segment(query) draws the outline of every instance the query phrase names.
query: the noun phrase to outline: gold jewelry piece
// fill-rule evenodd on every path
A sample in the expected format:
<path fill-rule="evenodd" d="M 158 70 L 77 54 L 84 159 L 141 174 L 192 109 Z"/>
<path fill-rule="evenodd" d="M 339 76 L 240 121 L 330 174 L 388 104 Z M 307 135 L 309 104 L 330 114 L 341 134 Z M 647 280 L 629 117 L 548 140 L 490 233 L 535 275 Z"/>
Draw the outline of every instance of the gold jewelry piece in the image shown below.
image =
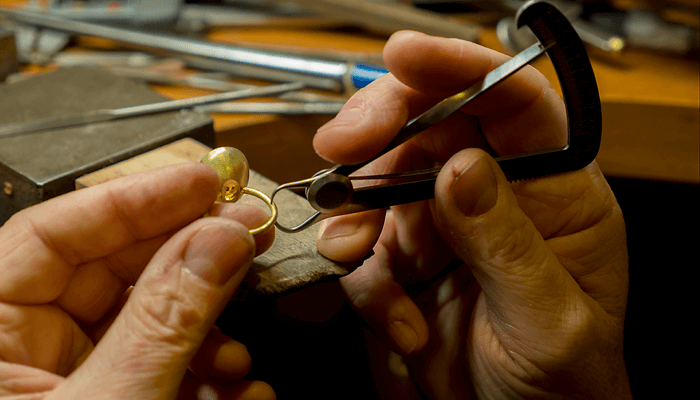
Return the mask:
<path fill-rule="evenodd" d="M 270 216 L 266 222 L 259 227 L 249 230 L 253 236 L 263 233 L 273 226 L 277 218 L 277 207 L 267 195 L 255 189 L 247 187 L 249 179 L 249 168 L 247 160 L 243 153 L 239 150 L 232 147 L 220 147 L 209 152 L 200 162 L 210 166 L 216 171 L 219 177 L 220 189 L 216 202 L 232 203 L 237 201 L 241 198 L 243 194 L 248 194 L 256 197 L 263 201 L 270 209 Z"/>

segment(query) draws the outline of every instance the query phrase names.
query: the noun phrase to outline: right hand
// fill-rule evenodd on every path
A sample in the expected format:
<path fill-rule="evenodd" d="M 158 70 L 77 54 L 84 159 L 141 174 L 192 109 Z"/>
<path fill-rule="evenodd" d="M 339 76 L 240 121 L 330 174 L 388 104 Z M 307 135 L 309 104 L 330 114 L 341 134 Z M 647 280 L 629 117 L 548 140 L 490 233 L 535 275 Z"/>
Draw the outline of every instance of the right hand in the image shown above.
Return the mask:
<path fill-rule="evenodd" d="M 443 164 L 435 185 L 435 200 L 415 203 L 331 219 L 323 225 L 317 244 L 320 252 L 333 260 L 349 261 L 361 258 L 373 248 L 375 255 L 341 282 L 349 300 L 378 336 L 404 358 L 423 393 L 436 399 L 505 398 L 630 398 L 621 344 L 625 313 L 628 278 L 624 220 L 614 196 L 595 162 L 578 171 L 510 184 L 495 161 L 481 149 L 486 142 L 501 156 L 561 147 L 566 141 L 566 118 L 563 101 L 535 68 L 527 67 L 459 111 L 371 164 L 358 174 L 395 173 Z M 313 141 L 319 155 L 336 163 L 353 164 L 372 158 L 410 120 L 443 98 L 476 82 L 508 57 L 467 41 L 439 38 L 413 32 L 400 32 L 391 37 L 384 50 L 385 62 L 391 72 L 356 93 L 334 120 L 320 129 Z M 455 259 L 463 265 L 445 274 L 444 268 Z"/>

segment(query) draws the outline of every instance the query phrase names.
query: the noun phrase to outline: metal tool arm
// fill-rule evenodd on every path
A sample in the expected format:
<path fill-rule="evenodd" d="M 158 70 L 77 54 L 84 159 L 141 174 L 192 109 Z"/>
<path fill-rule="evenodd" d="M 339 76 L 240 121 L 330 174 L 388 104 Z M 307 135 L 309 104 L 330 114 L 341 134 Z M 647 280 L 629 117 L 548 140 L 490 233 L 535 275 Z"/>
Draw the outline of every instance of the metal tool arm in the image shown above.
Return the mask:
<path fill-rule="evenodd" d="M 541 42 L 519 54 L 505 64 L 488 74 L 484 81 L 465 91 L 464 99 L 457 101 L 452 96 L 439 104 L 433 114 L 432 109 L 410 122 L 380 154 L 385 153 L 417 133 L 419 126 L 424 129 L 442 119 L 491 87 L 533 59 L 529 52 L 539 54 L 546 51 L 558 75 L 566 106 L 568 125 L 568 143 L 563 148 L 495 158 L 509 181 L 535 178 L 583 168 L 595 159 L 600 145 L 602 126 L 601 106 L 595 77 L 584 47 L 576 32 L 564 15 L 549 3 L 530 1 L 519 10 L 517 17 L 519 26 L 528 25 Z M 338 165 L 310 179 L 280 186 L 284 188 L 302 183 L 307 187 L 307 197 L 314 208 L 320 211 L 296 227 L 290 229 L 279 226 L 284 232 L 296 232 L 328 217 L 434 198 L 435 173 L 427 179 L 397 184 L 390 184 L 354 189 L 346 176 L 366 163 L 350 166 Z M 519 58 L 528 60 L 521 64 L 514 61 Z"/>
<path fill-rule="evenodd" d="M 497 158 L 496 160 L 510 181 L 522 180 L 576 170 L 584 167 L 594 160 L 599 150 L 602 133 L 602 120 L 600 98 L 594 73 L 583 44 L 570 23 L 554 6 L 545 2 L 536 2 L 532 1 L 525 4 L 519 11 L 517 15 L 518 26 L 527 25 L 544 46 L 548 47 L 547 53 L 557 73 L 565 101 L 568 123 L 568 144 L 565 148 L 547 152 Z"/>
<path fill-rule="evenodd" d="M 568 143 L 565 148 L 542 152 L 495 158 L 510 181 L 527 179 L 580 169 L 592 162 L 598 153 L 602 136 L 602 119 L 600 98 L 594 73 L 583 44 L 570 23 L 565 16 L 549 3 L 532 1 L 524 5 L 517 14 L 518 27 L 527 25 L 543 45 L 557 73 L 565 102 L 568 122 Z"/>
<path fill-rule="evenodd" d="M 568 143 L 565 148 L 513 156 L 495 158 L 499 165 L 510 181 L 534 178 L 583 168 L 595 159 L 599 149 L 602 133 L 602 121 L 600 100 L 594 73 L 583 44 L 572 26 L 565 16 L 549 3 L 532 1 L 526 4 L 519 10 L 517 17 L 518 26 L 527 25 L 534 33 L 546 51 L 557 73 L 565 100 L 568 123 Z M 393 204 L 407 203 L 434 197 L 434 183 L 431 188 L 425 181 L 355 190 L 350 201 L 351 204 L 364 205 L 369 208 L 381 208 Z"/>

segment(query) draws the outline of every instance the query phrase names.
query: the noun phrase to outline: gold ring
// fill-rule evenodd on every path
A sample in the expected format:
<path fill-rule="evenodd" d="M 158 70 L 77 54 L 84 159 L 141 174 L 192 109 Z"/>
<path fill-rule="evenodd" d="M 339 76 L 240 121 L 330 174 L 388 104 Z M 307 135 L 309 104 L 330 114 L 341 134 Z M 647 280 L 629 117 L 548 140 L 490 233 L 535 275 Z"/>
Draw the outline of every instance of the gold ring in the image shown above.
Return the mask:
<path fill-rule="evenodd" d="M 244 194 L 248 194 L 256 197 L 263 201 L 270 209 L 270 217 L 264 224 L 259 227 L 250 230 L 250 233 L 254 236 L 261 234 L 265 232 L 271 227 L 273 226 L 276 221 L 278 212 L 276 206 L 266 194 L 255 189 L 247 187 L 243 187 L 240 191 Z"/>

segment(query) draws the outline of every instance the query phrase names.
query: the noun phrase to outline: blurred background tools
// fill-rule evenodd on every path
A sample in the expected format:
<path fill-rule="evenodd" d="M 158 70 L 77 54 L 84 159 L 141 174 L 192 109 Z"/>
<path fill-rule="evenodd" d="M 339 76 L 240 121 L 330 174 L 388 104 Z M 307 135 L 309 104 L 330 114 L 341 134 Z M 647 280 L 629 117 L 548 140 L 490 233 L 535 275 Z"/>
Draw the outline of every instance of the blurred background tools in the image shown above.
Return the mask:
<path fill-rule="evenodd" d="M 481 29 L 478 25 L 468 22 L 454 20 L 433 12 L 416 8 L 401 2 L 391 2 L 363 0 L 294 0 L 293 3 L 298 4 L 321 15 L 351 22 L 372 30 L 390 34 L 398 30 L 409 29 L 418 31 L 437 36 L 458 38 L 470 41 L 478 41 Z M 278 2 L 282 0 L 273 0 Z"/>
<path fill-rule="evenodd" d="M 225 101 L 273 95 L 302 89 L 305 85 L 297 82 L 263 87 L 252 89 L 246 89 L 178 100 L 174 100 L 112 109 L 101 109 L 90 111 L 77 115 L 67 115 L 51 118 L 43 118 L 5 125 L 0 125 L 0 139 L 42 131 L 72 127 L 121 119 L 193 108 L 213 103 L 220 103 Z"/>
<path fill-rule="evenodd" d="M 698 15 L 693 16 L 692 6 L 683 11 L 672 4 L 666 4 L 658 10 L 636 5 L 620 8 L 615 7 L 616 2 L 598 1 L 570 1 L 554 0 L 550 1 L 561 10 L 571 22 L 584 42 L 599 56 L 605 53 L 612 56 L 617 56 L 628 46 L 679 55 L 697 56 L 700 49 L 700 36 L 698 29 Z M 497 32 L 499 41 L 511 53 L 518 52 L 535 41 L 534 36 L 526 29 L 516 29 L 512 16 L 508 16 L 498 21 Z M 498 0 L 504 9 L 514 12 L 523 2 L 519 0 Z M 686 16 L 679 18 L 672 18 L 673 14 Z M 672 17 L 663 19 L 664 12 Z"/>
<path fill-rule="evenodd" d="M 15 82 L 24 76 L 70 65 L 96 65 L 121 75 L 148 82 L 155 89 L 172 98 L 190 97 L 274 82 L 314 82 L 314 89 L 280 95 L 275 106 L 245 105 L 250 113 L 240 116 L 232 114 L 245 112 L 242 106 L 209 108 L 219 132 L 266 127 L 262 131 L 284 129 L 290 140 L 308 140 L 297 127 L 301 121 L 290 127 L 287 120 L 275 117 L 273 113 L 305 113 L 310 125 L 322 125 L 339 106 L 320 106 L 327 103 L 343 103 L 354 90 L 383 74 L 381 52 L 388 35 L 357 22 L 309 8 L 294 2 L 256 0 L 174 1 L 171 13 L 143 14 L 144 18 L 129 18 L 150 3 L 127 0 L 121 2 L 36 0 L 0 0 L 0 4 L 12 6 L 4 9 L 2 48 L 15 56 L 2 57 L 3 75 L 8 76 L 8 82 Z M 599 33 L 587 46 L 602 88 L 601 95 L 607 128 L 618 133 L 605 138 L 619 138 L 619 153 L 608 157 L 604 147 L 598 162 L 612 171 L 637 176 L 698 182 L 695 151 L 679 158 L 678 153 L 697 147 L 693 135 L 679 134 L 672 141 L 650 134 L 630 133 L 647 132 L 658 121 L 664 121 L 663 132 L 696 132 L 698 101 L 697 31 L 700 24 L 700 3 L 696 0 L 671 0 L 653 2 L 644 0 L 554 0 L 577 28 L 583 26 Z M 465 26 L 478 26 L 478 43 L 500 51 L 513 51 L 529 42 L 527 29 L 517 30 L 508 22 L 520 0 L 401 0 L 401 4 Z M 119 37 L 123 31 L 136 32 L 141 37 L 165 37 L 182 47 L 185 53 L 168 52 L 125 42 L 63 32 L 13 20 L 20 12 L 60 19 L 65 27 L 74 22 L 109 29 Z M 201 44 L 210 49 L 232 49 L 277 61 L 277 66 L 249 64 L 187 54 L 189 43 Z M 650 143 L 655 152 L 641 154 L 646 144 L 631 152 L 628 143 L 641 140 Z M 332 76 L 306 74 L 320 64 L 340 74 Z M 543 63 L 534 64 L 554 83 L 556 75 Z M 195 10 L 200 23 L 184 23 L 188 10 Z M 264 175 L 275 178 L 286 169 L 271 167 Z M 250 138 L 262 148 L 267 148 L 259 131 Z M 673 157 L 658 155 L 658 149 L 675 148 Z M 641 115 L 650 119 L 644 123 L 633 109 L 648 107 Z M 387 5 L 396 5 L 393 0 L 371 0 Z M 308 173 L 326 166 L 319 162 Z M 629 124 L 639 125 L 639 129 L 626 129 Z M 294 103 L 315 103 L 312 107 Z M 279 153 L 280 160 L 291 156 Z M 655 160 L 644 164 L 635 160 Z M 290 175 L 276 180 L 290 180 Z M 255 153 L 248 147 L 246 154 Z"/>
<path fill-rule="evenodd" d="M 626 43 L 624 37 L 607 29 L 592 24 L 581 19 L 583 7 L 580 2 L 554 1 L 550 2 L 561 10 L 570 21 L 580 38 L 591 48 L 616 56 L 624 50 Z M 536 42 L 536 38 L 527 27 L 518 28 L 513 17 L 509 16 L 501 19 L 497 24 L 496 31 L 500 42 L 510 54 L 514 54 Z M 525 3 L 517 0 L 500 0 L 503 7 L 515 13 L 520 5 Z"/>
<path fill-rule="evenodd" d="M 319 89 L 350 93 L 384 73 L 379 58 L 353 55 L 328 49 L 321 52 L 304 52 L 290 46 L 218 45 L 192 36 L 221 27 L 304 26 L 313 29 L 355 26 L 384 36 L 401 29 L 411 29 L 435 35 L 481 42 L 484 29 L 494 25 L 503 49 L 513 54 L 535 42 L 528 28 L 518 29 L 513 24 L 513 13 L 525 2 L 520 0 L 422 0 L 406 1 L 384 0 L 222 0 L 215 3 L 177 0 L 134 0 L 114 1 L 32 0 L 10 10 L 0 10 L 6 21 L 5 26 L 15 32 L 19 61 L 46 64 L 77 34 L 108 38 L 130 46 L 178 53 L 189 67 L 232 73 L 238 76 L 282 82 L 300 81 Z M 700 7 L 694 0 L 673 0 L 658 2 L 608 0 L 552 0 L 554 4 L 568 17 L 595 57 L 617 57 L 629 46 L 672 54 L 696 56 L 700 47 L 698 14 Z"/>
<path fill-rule="evenodd" d="M 382 67 L 359 64 L 351 65 L 345 62 L 306 58 L 265 51 L 217 44 L 201 40 L 160 33 L 121 28 L 67 19 L 37 12 L 0 10 L 0 15 L 20 23 L 66 33 L 100 37 L 132 45 L 192 56 L 200 60 L 210 60 L 234 64 L 239 76 L 285 82 L 302 82 L 311 87 L 339 92 L 352 91 L 365 85 L 386 72 Z"/>

